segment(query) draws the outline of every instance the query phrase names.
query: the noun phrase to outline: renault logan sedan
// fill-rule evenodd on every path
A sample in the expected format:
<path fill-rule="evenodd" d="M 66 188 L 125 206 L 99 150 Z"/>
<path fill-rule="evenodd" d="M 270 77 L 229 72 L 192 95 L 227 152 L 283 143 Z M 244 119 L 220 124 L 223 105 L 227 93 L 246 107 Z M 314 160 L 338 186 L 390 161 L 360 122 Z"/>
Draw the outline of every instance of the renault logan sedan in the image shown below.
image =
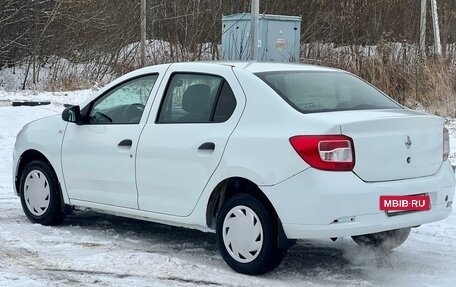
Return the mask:
<path fill-rule="evenodd" d="M 298 239 L 352 236 L 356 243 L 384 249 L 396 248 L 408 237 L 411 227 L 443 219 L 450 214 L 455 190 L 455 178 L 448 159 L 449 139 L 442 118 L 405 108 L 368 83 L 345 71 L 307 65 L 270 63 L 179 63 L 154 66 L 137 70 L 115 80 L 81 105 L 67 108 L 61 116 L 52 116 L 27 124 L 18 134 L 14 151 L 14 183 L 26 216 L 33 222 L 49 225 L 61 223 L 68 210 L 81 208 L 168 224 L 216 232 L 221 255 L 231 268 L 244 274 L 260 274 L 271 270 L 280 264 L 288 248 Z"/>

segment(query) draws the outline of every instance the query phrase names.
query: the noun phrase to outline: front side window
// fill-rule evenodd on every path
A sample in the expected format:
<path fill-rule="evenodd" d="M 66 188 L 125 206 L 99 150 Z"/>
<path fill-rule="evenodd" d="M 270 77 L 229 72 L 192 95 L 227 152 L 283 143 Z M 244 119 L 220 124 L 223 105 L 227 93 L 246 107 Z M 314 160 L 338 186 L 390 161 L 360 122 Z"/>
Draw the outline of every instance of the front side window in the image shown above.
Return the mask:
<path fill-rule="evenodd" d="M 101 97 L 96 100 L 93 104 L 87 121 L 92 124 L 138 124 L 142 116 L 144 109 L 153 87 L 157 79 L 158 75 L 149 75 L 137 78 L 136 78 L 125 83 L 109 91 Z"/>
<path fill-rule="evenodd" d="M 280 72 L 271 72 L 257 73 L 256 75 L 264 81 L 291 105 L 299 111 L 304 113 L 355 110 L 380 109 L 401 109 L 401 106 L 389 98 L 374 87 L 366 82 L 348 73 L 333 72 L 295 71 L 282 71 Z"/>
<path fill-rule="evenodd" d="M 199 123 L 222 122 L 226 121 L 230 117 L 234 110 L 236 105 L 236 101 L 233 93 L 227 82 L 221 77 L 211 75 L 182 73 L 173 75 L 170 81 L 162 103 L 157 122 L 160 123 Z"/>

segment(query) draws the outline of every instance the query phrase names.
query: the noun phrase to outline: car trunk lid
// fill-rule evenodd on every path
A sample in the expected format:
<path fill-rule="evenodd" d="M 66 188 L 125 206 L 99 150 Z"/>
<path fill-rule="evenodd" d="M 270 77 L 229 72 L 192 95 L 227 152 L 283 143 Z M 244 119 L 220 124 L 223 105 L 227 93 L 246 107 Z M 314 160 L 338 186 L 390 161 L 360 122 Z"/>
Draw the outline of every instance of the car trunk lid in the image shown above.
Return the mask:
<path fill-rule="evenodd" d="M 350 111 L 320 114 L 321 120 L 339 124 L 341 133 L 353 139 L 355 152 L 355 165 L 353 171 L 363 180 L 369 182 L 387 181 L 421 177 L 435 174 L 439 169 L 442 163 L 443 141 L 443 119 L 439 117 L 403 109 Z"/>

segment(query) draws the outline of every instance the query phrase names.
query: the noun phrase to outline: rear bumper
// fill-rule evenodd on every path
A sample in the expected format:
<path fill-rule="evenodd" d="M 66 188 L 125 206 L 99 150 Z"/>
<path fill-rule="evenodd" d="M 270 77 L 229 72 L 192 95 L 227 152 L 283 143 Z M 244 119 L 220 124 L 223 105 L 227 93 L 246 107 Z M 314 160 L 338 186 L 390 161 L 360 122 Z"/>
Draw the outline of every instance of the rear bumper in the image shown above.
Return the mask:
<path fill-rule="evenodd" d="M 447 206 L 449 202 L 454 200 L 455 186 L 455 176 L 449 162 L 445 162 L 437 174 L 427 177 L 387 182 L 366 183 L 350 172 L 328 172 L 312 169 L 308 169 L 274 186 L 261 186 L 261 188 L 274 206 L 283 225 L 285 233 L 289 239 L 341 237 L 371 233 L 419 225 L 444 219 L 451 213 L 451 207 Z M 384 195 L 402 195 L 420 194 L 425 193 L 430 194 L 431 210 L 388 217 L 385 212 L 379 210 L 379 196 Z"/>

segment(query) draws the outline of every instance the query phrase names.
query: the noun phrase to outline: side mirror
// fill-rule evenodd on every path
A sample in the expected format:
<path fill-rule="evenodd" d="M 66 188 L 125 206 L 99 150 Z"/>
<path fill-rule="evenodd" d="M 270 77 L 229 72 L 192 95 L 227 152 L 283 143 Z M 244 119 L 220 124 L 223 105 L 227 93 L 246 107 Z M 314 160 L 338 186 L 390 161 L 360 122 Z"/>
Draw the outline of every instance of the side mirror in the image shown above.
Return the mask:
<path fill-rule="evenodd" d="M 80 124 L 81 120 L 80 107 L 78 106 L 71 106 L 67 108 L 62 112 L 62 120 L 68 122 L 77 123 L 75 124 Z"/>

